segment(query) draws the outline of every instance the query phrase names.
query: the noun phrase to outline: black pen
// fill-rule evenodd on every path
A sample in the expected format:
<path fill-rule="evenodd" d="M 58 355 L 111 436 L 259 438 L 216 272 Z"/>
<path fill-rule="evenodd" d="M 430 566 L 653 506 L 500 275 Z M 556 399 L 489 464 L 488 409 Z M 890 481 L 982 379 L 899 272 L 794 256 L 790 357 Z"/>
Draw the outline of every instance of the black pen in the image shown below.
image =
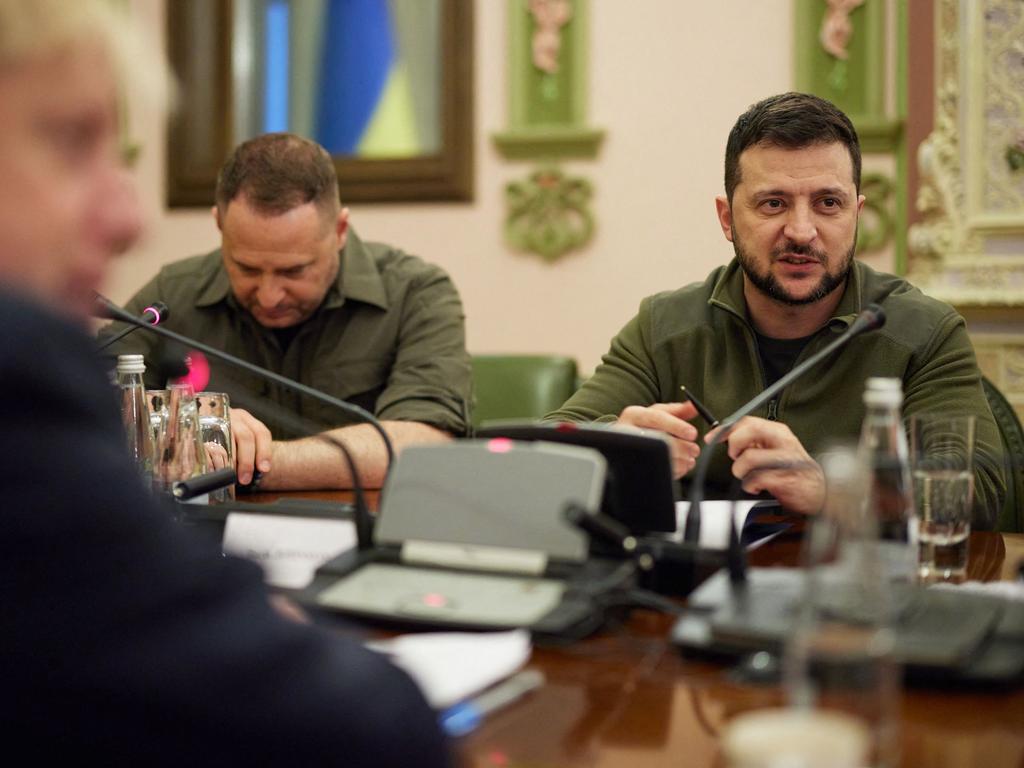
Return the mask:
<path fill-rule="evenodd" d="M 698 413 L 709 425 L 712 429 L 718 426 L 720 422 L 713 415 L 704 404 L 699 401 L 696 397 L 689 392 L 685 386 L 680 386 L 684 397 L 694 405 Z"/>

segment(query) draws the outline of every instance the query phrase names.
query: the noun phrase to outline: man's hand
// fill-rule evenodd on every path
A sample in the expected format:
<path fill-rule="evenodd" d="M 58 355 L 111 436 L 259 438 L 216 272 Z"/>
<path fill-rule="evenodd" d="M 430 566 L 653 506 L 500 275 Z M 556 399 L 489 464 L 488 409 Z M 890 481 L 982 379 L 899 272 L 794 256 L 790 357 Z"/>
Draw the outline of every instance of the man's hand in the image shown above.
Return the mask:
<path fill-rule="evenodd" d="M 243 485 L 251 483 L 255 468 L 265 474 L 271 470 L 272 437 L 268 428 L 244 409 L 230 408 L 231 429 L 234 441 L 236 470 L 238 482 Z"/>
<path fill-rule="evenodd" d="M 769 492 L 788 510 L 809 514 L 819 513 L 824 503 L 825 493 L 825 481 L 822 469 L 806 451 L 786 424 L 748 416 L 736 423 L 725 438 L 728 444 L 728 455 L 733 459 L 732 474 L 742 481 L 742 489 L 749 493 Z M 718 428 L 706 434 L 705 441 L 709 442 L 719 432 Z"/>
<path fill-rule="evenodd" d="M 224 447 L 213 441 L 204 443 L 206 462 L 209 471 L 215 471 L 228 467 L 228 454 Z"/>
<path fill-rule="evenodd" d="M 677 403 L 655 404 L 651 406 L 630 406 L 624 409 L 618 418 L 618 424 L 630 426 L 643 430 L 656 430 L 667 436 L 671 450 L 674 478 L 681 478 L 692 469 L 700 452 L 700 447 L 696 442 L 698 435 L 698 429 L 686 420 L 697 417 L 696 409 L 691 402 Z"/>

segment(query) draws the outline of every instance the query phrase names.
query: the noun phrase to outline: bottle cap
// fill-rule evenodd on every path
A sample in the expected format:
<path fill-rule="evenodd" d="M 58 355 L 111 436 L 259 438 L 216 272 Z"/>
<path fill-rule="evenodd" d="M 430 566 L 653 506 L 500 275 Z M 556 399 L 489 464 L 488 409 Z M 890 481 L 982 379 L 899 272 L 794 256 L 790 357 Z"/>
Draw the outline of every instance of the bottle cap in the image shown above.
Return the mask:
<path fill-rule="evenodd" d="M 902 381 L 898 378 L 871 377 L 867 379 L 863 399 L 864 403 L 869 406 L 874 405 L 880 406 L 897 407 L 901 405 L 903 401 Z"/>
<path fill-rule="evenodd" d="M 118 356 L 117 365 L 117 371 L 119 375 L 124 374 L 141 374 L 145 372 L 144 356 L 140 354 L 125 354 Z"/>

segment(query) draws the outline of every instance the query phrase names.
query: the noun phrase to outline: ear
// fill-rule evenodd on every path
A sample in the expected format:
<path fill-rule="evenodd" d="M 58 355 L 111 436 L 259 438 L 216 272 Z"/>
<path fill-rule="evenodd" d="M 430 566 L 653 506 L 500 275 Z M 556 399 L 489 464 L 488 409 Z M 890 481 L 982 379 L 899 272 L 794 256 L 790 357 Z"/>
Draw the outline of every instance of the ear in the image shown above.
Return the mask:
<path fill-rule="evenodd" d="M 335 225 L 335 232 L 337 240 L 337 250 L 342 250 L 347 242 L 347 237 L 349 222 L 349 217 L 350 213 L 348 207 L 342 207 L 338 214 Z"/>
<path fill-rule="evenodd" d="M 857 202 L 857 212 L 858 218 L 862 212 L 864 205 L 866 201 L 866 197 L 863 195 L 859 195 Z"/>
<path fill-rule="evenodd" d="M 219 231 L 223 231 L 221 218 L 219 208 L 215 205 L 211 208 L 211 212 L 215 221 L 215 223 Z"/>
<path fill-rule="evenodd" d="M 732 224 L 731 207 L 728 200 L 725 196 L 716 196 L 715 201 L 716 209 L 719 223 L 725 237 L 728 241 L 732 242 Z"/>

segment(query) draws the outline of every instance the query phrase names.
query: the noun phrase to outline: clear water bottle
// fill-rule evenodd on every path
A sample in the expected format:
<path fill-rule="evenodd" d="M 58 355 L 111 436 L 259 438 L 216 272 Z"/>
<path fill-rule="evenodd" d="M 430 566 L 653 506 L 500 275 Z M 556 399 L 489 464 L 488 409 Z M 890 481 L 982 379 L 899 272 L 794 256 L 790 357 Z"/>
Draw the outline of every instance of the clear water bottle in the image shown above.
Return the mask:
<path fill-rule="evenodd" d="M 868 378 L 863 398 L 867 409 L 860 438 L 859 455 L 869 474 L 869 485 L 865 500 L 868 512 L 874 514 L 882 543 L 883 566 L 891 580 L 911 581 L 915 578 L 917 555 L 917 526 L 907 440 L 901 414 L 903 401 L 902 382 L 896 378 Z"/>
<path fill-rule="evenodd" d="M 871 472 L 852 448 L 830 451 L 820 459 L 829 486 L 823 513 L 809 522 L 803 548 L 805 588 L 783 658 L 784 685 L 790 707 L 808 719 L 821 718 L 835 731 L 842 731 L 853 753 L 845 755 L 830 754 L 828 765 L 875 766 L 895 767 L 899 761 L 898 715 L 901 673 L 894 657 L 892 593 L 883 568 L 886 543 L 878 538 L 879 521 L 862 502 L 871 481 Z"/>
<path fill-rule="evenodd" d="M 124 424 L 129 451 L 144 477 L 148 478 L 152 477 L 154 449 L 149 412 L 143 380 L 145 369 L 143 355 L 119 355 L 117 365 L 117 383 L 119 388 L 122 419 Z"/>

